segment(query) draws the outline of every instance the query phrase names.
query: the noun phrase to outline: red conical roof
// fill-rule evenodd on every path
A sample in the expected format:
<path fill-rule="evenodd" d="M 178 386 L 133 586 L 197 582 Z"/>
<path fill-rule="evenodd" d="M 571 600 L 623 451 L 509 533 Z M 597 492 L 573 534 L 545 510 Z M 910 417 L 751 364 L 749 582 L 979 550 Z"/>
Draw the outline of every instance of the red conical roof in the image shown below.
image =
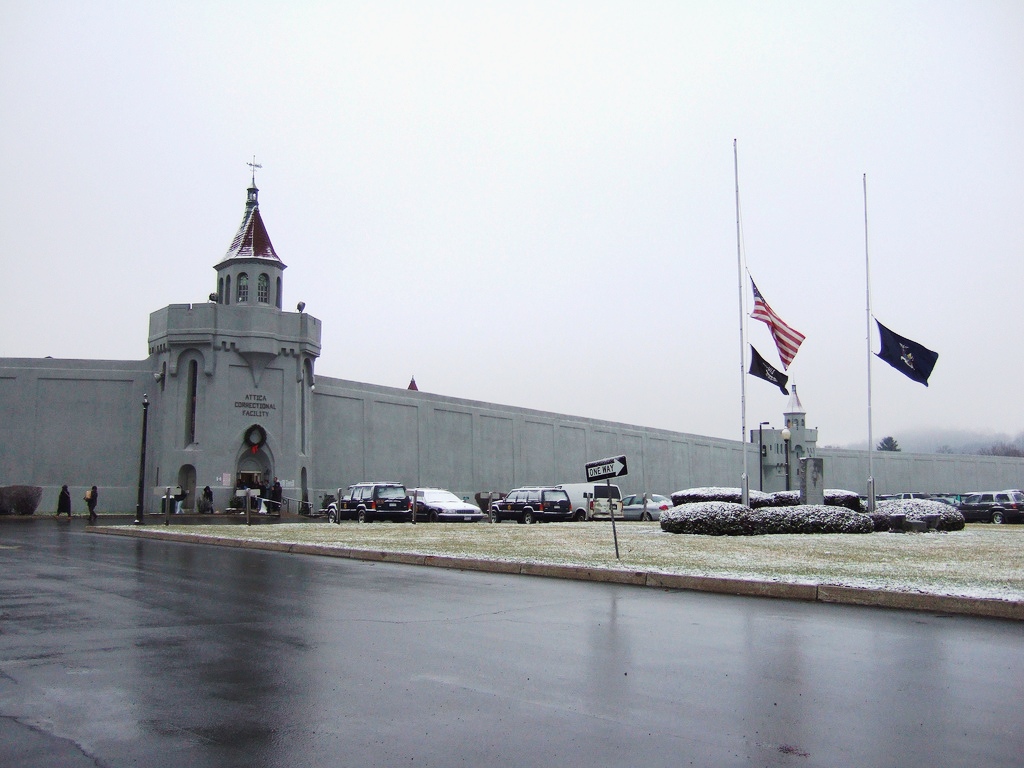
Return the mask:
<path fill-rule="evenodd" d="M 258 258 L 281 262 L 275 251 L 261 217 L 258 207 L 254 206 L 247 206 L 246 212 L 240 227 L 233 240 L 225 256 L 225 260 L 240 258 Z"/>

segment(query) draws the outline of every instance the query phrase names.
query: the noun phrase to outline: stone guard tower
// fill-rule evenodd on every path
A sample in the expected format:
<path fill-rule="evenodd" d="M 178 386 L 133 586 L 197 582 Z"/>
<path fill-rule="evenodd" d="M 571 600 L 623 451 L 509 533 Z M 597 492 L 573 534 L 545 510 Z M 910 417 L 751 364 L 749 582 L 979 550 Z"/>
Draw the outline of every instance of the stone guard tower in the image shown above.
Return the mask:
<path fill-rule="evenodd" d="M 305 313 L 301 302 L 297 312 L 283 312 L 283 272 L 286 266 L 276 254 L 260 214 L 254 177 L 248 192 L 243 220 L 224 258 L 215 266 L 218 284 L 206 303 L 171 305 L 151 314 L 148 347 L 155 380 L 147 480 L 149 487 L 180 486 L 189 492 L 185 507 L 194 509 L 198 490 L 208 485 L 214 490 L 214 507 L 224 509 L 238 487 L 270 486 L 279 477 L 285 498 L 307 500 L 312 481 L 312 417 L 311 394 L 314 384 L 314 363 L 320 352 L 321 321 Z"/>
<path fill-rule="evenodd" d="M 798 396 L 795 383 L 787 407 L 783 414 L 784 426 L 790 430 L 789 451 L 790 490 L 799 490 L 799 481 L 797 475 L 801 458 L 816 458 L 817 429 L 806 427 L 806 413 Z M 756 443 L 763 438 L 763 442 L 759 447 L 759 455 L 761 478 L 764 492 L 773 492 L 786 490 L 786 468 L 785 451 L 786 447 L 782 429 L 751 430 L 750 441 Z"/>

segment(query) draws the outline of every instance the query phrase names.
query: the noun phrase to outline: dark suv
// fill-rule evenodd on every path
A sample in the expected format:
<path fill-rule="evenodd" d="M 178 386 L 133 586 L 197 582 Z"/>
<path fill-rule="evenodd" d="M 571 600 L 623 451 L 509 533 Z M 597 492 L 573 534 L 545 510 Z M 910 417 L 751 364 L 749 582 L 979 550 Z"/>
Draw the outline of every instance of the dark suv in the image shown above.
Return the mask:
<path fill-rule="evenodd" d="M 572 521 L 572 506 L 566 491 L 562 489 L 549 487 L 525 487 L 511 490 L 505 498 L 492 504 L 491 509 L 491 521 L 497 523 L 510 518 L 516 520 L 521 524 L 528 524 L 545 521 Z"/>
<path fill-rule="evenodd" d="M 958 508 L 966 522 L 990 522 L 994 523 L 1017 522 L 1024 520 L 1024 494 L 1019 490 L 1006 490 L 999 492 L 972 493 L 963 498 Z"/>
<path fill-rule="evenodd" d="M 344 490 L 338 488 L 337 499 L 327 507 L 328 522 L 338 522 L 342 519 L 355 519 L 361 522 L 369 522 L 381 518 L 405 522 L 412 521 L 411 505 L 404 485 L 397 482 L 365 482 L 352 485 Z"/>

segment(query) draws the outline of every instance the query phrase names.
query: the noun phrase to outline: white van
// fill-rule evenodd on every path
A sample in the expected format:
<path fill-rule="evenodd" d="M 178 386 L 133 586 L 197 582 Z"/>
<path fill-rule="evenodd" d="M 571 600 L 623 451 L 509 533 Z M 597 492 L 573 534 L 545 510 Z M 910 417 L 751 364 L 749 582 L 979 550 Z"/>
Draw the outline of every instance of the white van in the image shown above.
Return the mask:
<path fill-rule="evenodd" d="M 618 485 L 601 482 L 589 483 L 568 483 L 555 486 L 566 491 L 570 499 L 573 512 L 573 520 L 578 521 L 591 520 L 599 518 L 609 518 L 609 500 L 614 509 L 615 518 L 621 519 L 622 515 L 621 493 Z"/>

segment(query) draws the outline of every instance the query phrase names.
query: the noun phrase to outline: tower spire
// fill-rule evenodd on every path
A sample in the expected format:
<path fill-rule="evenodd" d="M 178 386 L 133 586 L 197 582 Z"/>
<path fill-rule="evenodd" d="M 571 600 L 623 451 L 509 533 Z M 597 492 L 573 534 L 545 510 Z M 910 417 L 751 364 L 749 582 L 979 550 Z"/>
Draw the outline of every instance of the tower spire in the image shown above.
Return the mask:
<path fill-rule="evenodd" d="M 247 211 L 258 206 L 258 189 L 255 183 L 255 173 L 257 169 L 261 169 L 262 165 L 256 162 L 256 158 L 254 154 L 252 161 L 247 163 L 251 170 L 252 176 L 251 186 L 248 190 L 247 204 L 246 205 Z"/>

